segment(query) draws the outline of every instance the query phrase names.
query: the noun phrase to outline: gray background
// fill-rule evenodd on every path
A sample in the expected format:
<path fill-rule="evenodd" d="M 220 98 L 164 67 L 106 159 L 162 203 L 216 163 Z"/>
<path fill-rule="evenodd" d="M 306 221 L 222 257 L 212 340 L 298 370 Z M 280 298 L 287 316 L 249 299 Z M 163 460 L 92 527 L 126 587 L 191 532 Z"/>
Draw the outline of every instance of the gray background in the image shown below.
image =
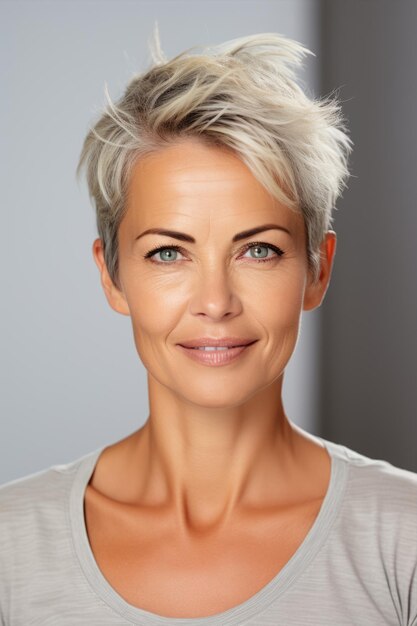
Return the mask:
<path fill-rule="evenodd" d="M 2 306 L 1 310 L 0 483 L 73 458 L 125 436 L 143 424 L 148 415 L 146 373 L 134 346 L 130 319 L 114 312 L 106 302 L 90 249 L 97 232 L 85 184 L 76 184 L 75 169 L 84 135 L 104 100 L 105 81 L 113 98 L 117 98 L 134 72 L 141 71 L 151 62 L 147 43 L 157 18 L 163 49 L 169 57 L 192 45 L 209 45 L 247 34 L 275 31 L 298 40 L 316 53 L 316 58 L 309 58 L 302 78 L 312 94 L 323 95 L 340 86 L 355 143 L 354 178 L 339 205 L 334 225 L 339 237 L 333 278 L 322 308 L 303 314 L 301 337 L 285 375 L 284 404 L 289 417 L 305 429 L 417 472 L 415 403 L 416 397 L 416 253 L 414 245 L 417 224 L 414 188 L 416 153 L 414 108 L 416 84 L 416 5 L 411 2 L 290 0 L 262 1 L 144 1 L 0 2 L 0 100 L 2 245 L 0 249 Z"/>
<path fill-rule="evenodd" d="M 333 283 L 322 311 L 323 337 L 321 416 L 321 430 L 328 439 L 339 441 L 373 457 L 387 459 L 397 465 L 417 471 L 417 203 L 416 185 L 417 165 L 417 3 L 413 0 L 380 0 L 376 2 L 327 0 L 322 5 L 322 86 L 325 92 L 340 84 L 353 140 L 356 145 L 352 158 L 353 178 L 339 206 L 336 224 L 342 239 L 333 276 Z"/>

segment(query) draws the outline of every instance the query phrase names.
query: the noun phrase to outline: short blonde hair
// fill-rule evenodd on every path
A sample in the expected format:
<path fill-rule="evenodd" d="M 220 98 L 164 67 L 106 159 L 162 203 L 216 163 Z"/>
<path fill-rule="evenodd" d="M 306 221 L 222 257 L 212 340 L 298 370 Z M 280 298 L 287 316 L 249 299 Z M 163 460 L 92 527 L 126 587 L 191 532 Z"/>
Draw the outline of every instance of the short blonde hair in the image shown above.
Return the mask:
<path fill-rule="evenodd" d="M 120 290 L 118 271 L 118 229 L 126 209 L 126 195 L 132 166 L 141 158 L 185 138 L 198 138 L 209 145 L 228 147 L 248 166 L 255 177 L 273 196 L 304 216 L 307 236 L 307 259 L 316 281 L 320 267 L 320 244 L 332 221 L 332 211 L 349 175 L 347 164 L 352 144 L 347 134 L 339 102 L 332 96 L 318 100 L 308 97 L 295 81 L 293 68 L 300 65 L 304 56 L 313 53 L 297 42 L 275 33 L 265 33 L 237 38 L 216 46 L 204 48 L 202 54 L 190 54 L 197 46 L 188 49 L 168 61 L 162 52 L 156 22 L 151 49 L 153 64 L 149 69 L 132 77 L 119 101 L 113 104 L 106 88 L 107 106 L 85 138 L 77 170 L 77 176 L 85 165 L 90 196 L 95 204 L 98 233 L 103 243 L 105 263 L 113 282 Z"/>

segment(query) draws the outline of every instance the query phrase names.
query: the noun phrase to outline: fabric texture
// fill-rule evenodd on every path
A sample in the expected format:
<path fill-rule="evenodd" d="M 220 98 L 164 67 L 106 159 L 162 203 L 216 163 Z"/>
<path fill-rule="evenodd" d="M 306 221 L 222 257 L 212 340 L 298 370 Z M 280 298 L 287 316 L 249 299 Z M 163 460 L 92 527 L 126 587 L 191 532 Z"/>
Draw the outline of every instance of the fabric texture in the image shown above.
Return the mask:
<path fill-rule="evenodd" d="M 155 614 L 129 604 L 110 586 L 97 565 L 88 540 L 83 509 L 85 490 L 103 446 L 65 465 L 57 465 L 0 486 L 0 623 L 4 626 L 52 625 L 57 626 L 157 625 L 164 626 L 289 626 L 417 626 L 417 474 L 394 466 L 383 460 L 372 459 L 341 445 L 316 437 L 324 444 L 331 457 L 331 474 L 329 486 L 318 516 L 298 550 L 272 580 L 246 601 L 216 615 L 196 618 L 172 618 Z"/>

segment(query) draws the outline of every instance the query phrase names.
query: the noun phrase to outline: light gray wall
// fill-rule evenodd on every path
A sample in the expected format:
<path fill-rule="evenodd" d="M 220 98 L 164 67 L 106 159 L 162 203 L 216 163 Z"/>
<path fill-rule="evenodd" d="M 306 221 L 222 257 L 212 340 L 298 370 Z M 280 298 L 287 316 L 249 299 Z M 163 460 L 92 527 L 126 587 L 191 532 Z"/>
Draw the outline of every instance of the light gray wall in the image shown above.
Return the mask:
<path fill-rule="evenodd" d="M 417 214 L 416 185 L 417 148 L 417 3 L 413 0 L 376 0 L 360 1 L 328 0 L 323 6 L 323 92 L 342 85 L 341 94 L 355 144 L 352 162 L 354 176 L 336 215 L 335 225 L 339 238 L 332 287 L 322 307 L 323 335 L 323 379 L 322 432 L 326 438 L 340 442 L 369 456 L 385 459 L 398 466 L 417 471 Z"/>
<path fill-rule="evenodd" d="M 104 102 L 103 88 L 106 81 L 113 99 L 119 95 L 133 72 L 143 70 L 150 60 L 146 45 L 157 17 L 164 51 L 169 57 L 194 44 L 208 44 L 258 32 L 275 31 L 297 39 L 319 54 L 318 2 L 312 0 L 240 1 L 158 1 L 146 2 L 106 1 L 0 2 L 0 63 L 2 96 L 0 100 L 2 245 L 0 249 L 2 305 L 1 309 L 0 482 L 75 458 L 97 447 L 120 439 L 143 424 L 148 414 L 145 370 L 136 353 L 129 319 L 110 310 L 101 289 L 98 272 L 90 250 L 96 234 L 93 210 L 90 206 L 85 185 L 77 186 L 74 173 L 82 141 L 97 108 Z M 317 417 L 318 360 L 317 329 L 319 311 L 304 314 L 301 336 L 284 385 L 284 401 L 289 417 L 312 432 L 316 431 Z M 318 91 L 319 61 L 310 60 L 304 78 L 312 90 Z"/>

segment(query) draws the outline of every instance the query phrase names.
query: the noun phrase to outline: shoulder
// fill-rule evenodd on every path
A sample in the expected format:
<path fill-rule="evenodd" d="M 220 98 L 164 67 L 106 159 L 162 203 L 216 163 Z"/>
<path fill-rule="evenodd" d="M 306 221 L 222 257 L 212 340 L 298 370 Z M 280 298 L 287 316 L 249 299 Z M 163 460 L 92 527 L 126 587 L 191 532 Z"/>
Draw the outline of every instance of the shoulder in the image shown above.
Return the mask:
<path fill-rule="evenodd" d="M 417 518 L 417 473 L 396 466 L 385 460 L 373 458 L 367 456 L 340 444 L 331 444 L 336 447 L 338 456 L 344 460 L 348 467 L 348 493 L 351 500 L 358 503 L 367 502 L 368 508 L 371 503 L 381 511 L 402 513 L 406 510 Z"/>
<path fill-rule="evenodd" d="M 44 547 L 52 540 L 56 540 L 67 530 L 69 501 L 71 489 L 76 475 L 81 465 L 96 455 L 95 451 L 66 464 L 54 465 L 47 468 L 0 485 L 0 566 L 2 570 L 9 563 L 15 564 L 21 556 L 31 554 L 39 548 Z"/>
<path fill-rule="evenodd" d="M 417 505 L 417 473 L 396 466 L 385 460 L 372 458 L 339 444 L 324 442 L 328 444 L 329 452 L 336 457 L 344 468 L 343 499 L 339 514 L 339 525 L 343 526 L 343 531 L 353 539 L 357 538 L 383 544 L 382 551 L 403 552 L 405 559 L 410 558 L 413 562 L 417 563 Z M 408 550 L 403 548 L 410 544 Z"/>
<path fill-rule="evenodd" d="M 88 472 L 89 466 L 94 467 L 94 463 L 104 448 L 98 448 L 67 463 L 55 464 L 41 470 L 10 481 L 0 484 L 0 511 L 3 515 L 9 504 L 17 505 L 18 508 L 25 503 L 33 506 L 46 505 L 56 501 L 56 496 L 62 493 L 62 490 L 65 485 L 70 485 L 81 466 L 85 466 Z"/>
<path fill-rule="evenodd" d="M 417 564 L 417 474 L 411 471 L 396 466 L 385 460 L 372 458 L 339 444 L 331 444 L 335 455 L 345 463 L 346 475 L 345 492 L 339 518 L 339 523 L 343 530 L 343 535 L 350 538 L 352 544 L 357 541 L 370 550 L 373 545 L 380 555 L 388 560 L 400 559 L 404 568 L 414 569 Z"/>
<path fill-rule="evenodd" d="M 383 459 L 370 457 L 344 445 L 323 439 L 319 438 L 330 452 L 331 456 L 336 457 L 345 463 L 349 468 L 350 480 L 354 482 L 360 482 L 365 481 L 366 485 L 370 484 L 381 487 L 383 492 L 388 485 L 392 486 L 396 485 L 403 491 L 413 494 L 417 489 L 417 473 L 394 465 L 388 461 Z"/>
<path fill-rule="evenodd" d="M 79 463 L 79 460 L 63 465 L 54 465 L 42 470 L 2 484 L 0 486 L 0 521 L 4 523 L 10 519 L 14 522 L 18 521 L 19 517 L 36 510 L 45 509 L 52 506 L 54 507 L 61 498 L 66 485 L 70 483 Z"/>

